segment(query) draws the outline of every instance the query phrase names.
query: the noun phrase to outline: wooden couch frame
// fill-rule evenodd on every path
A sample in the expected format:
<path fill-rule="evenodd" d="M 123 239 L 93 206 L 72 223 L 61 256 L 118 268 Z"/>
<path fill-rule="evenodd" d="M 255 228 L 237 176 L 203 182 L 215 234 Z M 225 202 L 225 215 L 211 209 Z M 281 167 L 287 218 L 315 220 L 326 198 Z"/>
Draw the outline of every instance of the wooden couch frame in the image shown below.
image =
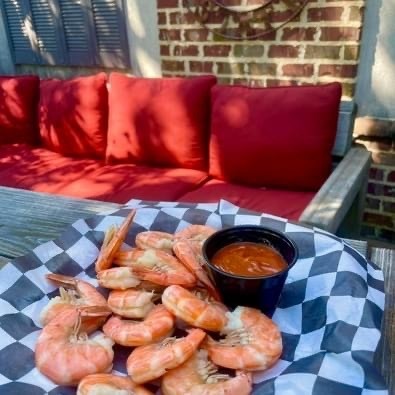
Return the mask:
<path fill-rule="evenodd" d="M 369 170 L 371 162 L 371 153 L 363 147 L 352 146 L 352 137 L 356 107 L 355 103 L 350 101 L 341 103 L 339 115 L 337 135 L 332 153 L 334 169 L 332 173 L 300 216 L 299 221 L 308 224 L 316 226 L 343 237 L 359 238 L 363 212 Z"/>

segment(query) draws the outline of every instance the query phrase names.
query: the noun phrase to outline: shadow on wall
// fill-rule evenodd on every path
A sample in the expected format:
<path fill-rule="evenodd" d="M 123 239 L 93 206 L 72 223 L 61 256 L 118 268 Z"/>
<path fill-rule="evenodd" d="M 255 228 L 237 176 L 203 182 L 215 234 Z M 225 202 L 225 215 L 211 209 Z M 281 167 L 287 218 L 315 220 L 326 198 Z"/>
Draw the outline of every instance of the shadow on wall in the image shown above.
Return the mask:
<path fill-rule="evenodd" d="M 395 33 L 395 3 L 390 1 L 376 0 L 367 0 L 363 28 L 361 52 L 356 93 L 356 99 L 358 106 L 358 116 L 368 116 L 378 118 L 395 118 L 395 92 L 393 88 L 395 77 L 395 43 L 394 39 Z"/>

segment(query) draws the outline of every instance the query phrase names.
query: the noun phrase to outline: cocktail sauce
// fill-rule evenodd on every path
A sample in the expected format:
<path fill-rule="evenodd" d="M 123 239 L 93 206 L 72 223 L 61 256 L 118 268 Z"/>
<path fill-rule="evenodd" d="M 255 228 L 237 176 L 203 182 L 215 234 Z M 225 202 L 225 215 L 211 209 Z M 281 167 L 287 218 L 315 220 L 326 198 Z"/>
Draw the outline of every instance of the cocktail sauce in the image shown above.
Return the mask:
<path fill-rule="evenodd" d="M 237 243 L 230 244 L 222 248 L 215 253 L 211 260 L 212 264 L 221 270 L 228 273 L 235 275 L 256 277 L 263 276 L 272 275 L 283 270 L 287 267 L 287 263 L 280 253 L 270 246 L 263 244 L 248 242 L 235 242 Z"/>

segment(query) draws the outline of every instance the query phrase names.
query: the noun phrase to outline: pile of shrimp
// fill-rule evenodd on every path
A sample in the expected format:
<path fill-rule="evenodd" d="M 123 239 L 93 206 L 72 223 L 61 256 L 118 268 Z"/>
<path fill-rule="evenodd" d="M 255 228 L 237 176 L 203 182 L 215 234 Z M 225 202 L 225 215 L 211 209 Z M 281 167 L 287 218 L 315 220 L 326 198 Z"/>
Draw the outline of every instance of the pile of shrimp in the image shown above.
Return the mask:
<path fill-rule="evenodd" d="M 59 385 L 75 385 L 79 395 L 108 394 L 153 394 L 144 385 L 155 383 L 164 395 L 199 394 L 222 394 L 237 395 L 250 394 L 252 390 L 252 371 L 268 369 L 279 359 L 282 351 L 281 335 L 273 321 L 256 309 L 240 306 L 232 312 L 224 305 L 210 275 L 202 264 L 202 243 L 216 230 L 204 225 L 192 225 L 174 234 L 155 231 L 140 232 L 135 238 L 135 248 L 122 248 L 135 214 L 133 209 L 119 228 L 110 228 L 106 233 L 95 267 L 99 285 L 110 290 L 107 299 L 96 288 L 85 281 L 57 274 L 49 274 L 46 278 L 60 286 L 60 296 L 53 298 L 40 314 L 43 328 L 36 345 L 35 362 L 40 372 Z M 112 375 L 115 343 L 132 349 L 126 362 L 127 376 Z"/>

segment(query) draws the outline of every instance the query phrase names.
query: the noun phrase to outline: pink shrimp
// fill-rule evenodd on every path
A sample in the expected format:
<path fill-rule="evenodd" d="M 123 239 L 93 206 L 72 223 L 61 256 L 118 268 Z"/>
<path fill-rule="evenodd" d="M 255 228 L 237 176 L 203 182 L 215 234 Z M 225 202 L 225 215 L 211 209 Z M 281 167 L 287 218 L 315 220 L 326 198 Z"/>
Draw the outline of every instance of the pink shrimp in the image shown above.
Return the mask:
<path fill-rule="evenodd" d="M 273 321 L 258 310 L 252 308 L 238 306 L 233 313 L 228 313 L 228 323 L 221 332 L 227 336 L 225 338 L 217 342 L 209 338 L 204 345 L 208 352 L 211 360 L 217 365 L 233 369 L 252 371 L 259 370 L 264 370 L 274 365 L 281 355 L 282 351 L 282 342 L 281 333 Z"/>
<path fill-rule="evenodd" d="M 203 258 L 201 252 L 201 247 L 199 242 L 193 242 L 186 240 L 181 239 L 174 242 L 173 247 L 174 252 L 177 257 L 191 273 L 195 275 L 198 280 L 205 286 L 212 297 L 217 301 L 221 301 L 221 297 L 216 288 L 213 282 L 209 277 L 207 273 L 203 267 Z"/>
<path fill-rule="evenodd" d="M 112 264 L 113 259 L 120 248 L 126 237 L 129 229 L 136 213 L 136 210 L 132 210 L 118 229 L 114 227 L 112 227 L 106 232 L 104 240 L 98 257 L 95 264 L 96 273 L 97 272 L 110 268 Z"/>
<path fill-rule="evenodd" d="M 118 289 L 125 290 L 123 289 L 133 288 L 140 285 L 141 281 L 134 273 L 133 269 L 128 267 L 117 267 L 104 270 L 97 273 L 97 278 L 100 285 L 106 288 L 113 289 Z"/>
<path fill-rule="evenodd" d="M 143 249 L 157 249 L 162 250 L 169 253 L 172 253 L 172 249 L 174 238 L 172 234 L 166 232 L 156 231 L 145 231 L 137 234 L 135 239 L 135 243 L 138 248 Z"/>
<path fill-rule="evenodd" d="M 210 236 L 217 231 L 216 230 L 216 229 L 209 227 L 211 226 L 201 225 L 189 225 L 189 226 L 180 231 L 176 233 L 175 232 L 174 238 L 176 239 L 180 239 L 193 240 L 201 242 L 201 244 Z"/>
<path fill-rule="evenodd" d="M 117 376 L 112 374 L 101 373 L 103 374 L 92 374 L 87 376 L 81 380 L 78 386 L 76 395 L 113 395 L 117 394 L 122 395 L 153 395 L 152 392 L 135 383 L 128 377 Z"/>
<path fill-rule="evenodd" d="M 167 309 L 176 316 L 191 325 L 197 327 L 211 331 L 221 331 L 225 326 L 228 320 L 226 316 L 227 308 L 219 302 L 210 302 L 202 300 L 196 295 L 180 286 L 176 285 L 173 285 L 166 288 L 162 296 L 162 302 Z"/>
<path fill-rule="evenodd" d="M 174 316 L 162 305 L 156 305 L 147 316 L 144 321 L 139 321 L 125 320 L 118 316 L 113 316 L 103 325 L 103 332 L 117 343 L 126 346 L 137 346 L 146 345 L 151 343 L 160 341 L 172 334 L 174 328 L 175 320 Z"/>
<path fill-rule="evenodd" d="M 200 345 L 206 335 L 201 329 L 191 329 L 186 337 L 182 338 L 168 338 L 159 343 L 138 347 L 132 351 L 127 360 L 127 370 L 130 377 L 137 383 L 144 383 L 155 379 L 164 375 L 169 369 L 173 369 L 180 365 L 190 358 Z"/>
<path fill-rule="evenodd" d="M 154 306 L 153 299 L 157 299 L 158 295 L 156 295 L 152 292 L 148 292 L 144 290 L 132 289 L 128 289 L 124 290 L 114 290 L 110 292 L 109 297 L 107 302 L 109 307 L 114 313 L 127 318 L 144 318 Z"/>
<path fill-rule="evenodd" d="M 81 332 L 81 323 L 86 317 L 99 316 L 106 316 L 111 313 L 107 309 L 92 307 L 92 306 L 64 311 L 45 326 L 40 335 L 36 344 L 35 355 L 35 360 L 36 366 L 40 372 L 49 378 L 55 383 L 61 385 L 76 385 L 81 379 L 89 374 L 107 372 L 111 370 L 114 354 L 112 349 L 113 341 L 102 333 L 90 338 L 85 334 Z"/>
<path fill-rule="evenodd" d="M 87 282 L 82 280 L 67 276 L 58 274 L 47 274 L 46 277 L 57 284 L 64 286 L 59 289 L 60 295 L 51 299 L 47 306 L 41 311 L 40 318 L 41 323 L 45 326 L 55 317 L 65 310 L 74 309 L 77 307 L 86 306 L 107 306 L 106 299 L 100 294 L 96 288 Z M 90 333 L 100 327 L 105 321 L 105 317 L 94 317 L 89 320 L 87 316 L 83 324 L 83 330 Z"/>
<path fill-rule="evenodd" d="M 148 281 L 165 286 L 173 284 L 178 284 L 188 287 L 192 287 L 196 285 L 196 279 L 194 275 L 188 271 L 182 263 L 175 257 L 161 250 L 147 250 L 134 249 L 119 253 L 116 258 L 116 264 L 129 267 L 133 269 L 133 273 L 140 279 Z"/>
<path fill-rule="evenodd" d="M 189 359 L 183 364 L 178 367 L 167 372 L 163 377 L 161 385 L 161 390 L 164 395 L 182 395 L 186 394 L 191 395 L 247 395 L 251 393 L 252 389 L 252 385 L 251 374 L 237 370 L 235 378 L 225 374 L 219 374 L 218 369 L 208 358 L 206 350 L 199 350 Z"/>

